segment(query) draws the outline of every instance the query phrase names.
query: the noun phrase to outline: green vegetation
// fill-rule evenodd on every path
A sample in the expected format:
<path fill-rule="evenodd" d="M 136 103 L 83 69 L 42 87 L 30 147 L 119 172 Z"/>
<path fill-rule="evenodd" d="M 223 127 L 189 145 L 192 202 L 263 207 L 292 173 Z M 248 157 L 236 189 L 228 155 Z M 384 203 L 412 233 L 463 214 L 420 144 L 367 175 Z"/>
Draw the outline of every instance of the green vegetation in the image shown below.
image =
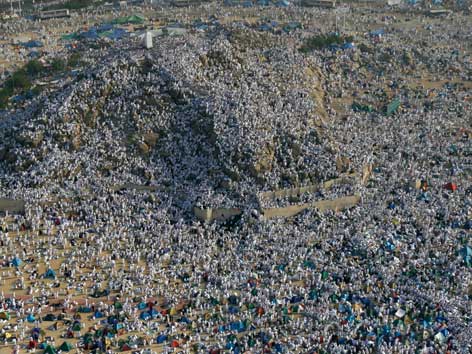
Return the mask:
<path fill-rule="evenodd" d="M 14 72 L 4 83 L 2 88 L 0 88 L 0 109 L 6 108 L 10 98 L 16 94 L 25 93 L 35 96 L 41 93 L 41 88 L 36 86 L 31 89 L 33 85 L 32 80 L 54 73 L 60 73 L 67 69 L 75 68 L 81 65 L 81 54 L 77 52 L 71 55 L 67 61 L 60 58 L 53 59 L 50 64 L 50 68 L 43 65 L 39 60 L 35 59 L 31 60 L 22 67 Z"/>
<path fill-rule="evenodd" d="M 306 53 L 312 52 L 312 51 L 326 48 L 332 45 L 341 45 L 345 43 L 354 41 L 352 36 L 342 36 L 336 33 L 331 33 L 329 34 L 324 34 L 316 35 L 307 39 L 300 49 L 301 52 Z"/>
<path fill-rule="evenodd" d="M 12 91 L 18 89 L 29 89 L 31 86 L 31 82 L 27 74 L 26 70 L 22 69 L 18 69 L 20 70 L 15 71 L 11 77 L 5 82 L 5 88 L 12 90 Z"/>
<path fill-rule="evenodd" d="M 81 63 L 81 54 L 78 52 L 74 52 L 69 58 L 67 64 L 68 67 L 73 68 L 79 66 Z"/>
<path fill-rule="evenodd" d="M 28 75 L 35 77 L 37 76 L 45 70 L 44 65 L 43 67 L 42 63 L 35 59 L 30 61 L 25 65 L 25 69 Z"/>
<path fill-rule="evenodd" d="M 55 58 L 51 63 L 51 68 L 53 72 L 59 72 L 63 71 L 66 67 L 65 61 L 59 58 Z"/>

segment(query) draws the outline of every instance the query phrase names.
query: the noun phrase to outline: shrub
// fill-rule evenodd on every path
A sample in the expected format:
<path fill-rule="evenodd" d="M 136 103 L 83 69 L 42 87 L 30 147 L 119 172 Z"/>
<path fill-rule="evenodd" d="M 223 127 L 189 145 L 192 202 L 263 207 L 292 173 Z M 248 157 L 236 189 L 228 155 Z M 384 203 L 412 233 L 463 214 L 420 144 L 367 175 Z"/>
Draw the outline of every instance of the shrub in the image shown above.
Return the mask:
<path fill-rule="evenodd" d="M 75 52 L 69 57 L 67 65 L 70 67 L 75 67 L 80 65 L 81 61 L 81 55 L 79 52 Z"/>
<path fill-rule="evenodd" d="M 8 106 L 8 101 L 11 95 L 11 92 L 7 89 L 5 88 L 0 90 L 0 109 L 6 108 L 7 104 Z"/>
<path fill-rule="evenodd" d="M 29 79 L 25 70 L 24 69 L 20 69 L 20 70 L 15 71 L 10 79 L 8 79 L 5 83 L 5 87 L 8 89 L 12 90 L 12 91 L 16 89 L 29 89 L 31 85 L 30 79 Z"/>
<path fill-rule="evenodd" d="M 44 69 L 43 65 L 36 59 L 34 59 L 30 61 L 25 65 L 25 69 L 28 75 L 32 76 L 36 76 L 41 73 Z"/>
<path fill-rule="evenodd" d="M 65 68 L 65 64 L 64 60 L 63 60 L 59 58 L 55 58 L 51 63 L 51 69 L 55 72 L 63 71 Z"/>
<path fill-rule="evenodd" d="M 338 34 L 334 33 L 328 34 L 322 34 L 311 37 L 307 39 L 300 49 L 301 52 L 306 53 L 316 50 L 324 49 L 332 45 L 338 45 L 349 42 L 354 41 L 352 36 L 343 37 Z"/>

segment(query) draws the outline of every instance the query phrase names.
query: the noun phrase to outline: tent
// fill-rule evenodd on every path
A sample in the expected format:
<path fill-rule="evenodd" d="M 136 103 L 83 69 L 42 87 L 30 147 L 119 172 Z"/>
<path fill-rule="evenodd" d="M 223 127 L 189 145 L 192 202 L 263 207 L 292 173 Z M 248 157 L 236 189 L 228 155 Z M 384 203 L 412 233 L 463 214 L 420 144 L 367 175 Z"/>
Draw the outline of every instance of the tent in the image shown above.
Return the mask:
<path fill-rule="evenodd" d="M 386 115 L 388 116 L 392 114 L 399 108 L 400 104 L 400 100 L 398 99 L 394 99 L 392 102 L 387 105 L 386 110 Z"/>
<path fill-rule="evenodd" d="M 346 42 L 348 43 L 344 43 L 342 46 L 342 49 L 346 50 L 349 49 L 354 49 L 355 47 L 354 43 L 350 42 Z"/>
<path fill-rule="evenodd" d="M 373 107 L 369 105 L 365 105 L 357 102 L 354 102 L 352 105 L 352 109 L 356 112 L 362 112 L 360 111 L 367 112 L 373 112 Z"/>
<path fill-rule="evenodd" d="M 302 27 L 301 23 L 299 22 L 291 22 L 289 23 L 283 27 L 283 31 L 287 33 L 288 33 L 292 31 L 297 29 L 301 29 Z"/>
<path fill-rule="evenodd" d="M 469 245 L 466 246 L 460 250 L 460 254 L 461 254 L 465 263 L 468 267 L 472 266 L 472 249 Z"/>
<path fill-rule="evenodd" d="M 150 319 L 151 315 L 146 311 L 142 312 L 140 315 L 140 319 L 142 320 L 146 320 Z"/>
<path fill-rule="evenodd" d="M 46 354 L 56 354 L 56 351 L 52 346 L 48 345 L 47 344 L 46 348 L 45 348 L 43 353 Z"/>
<path fill-rule="evenodd" d="M 277 2 L 276 5 L 276 6 L 281 7 L 287 7 L 291 4 L 286 0 L 281 0 Z"/>
<path fill-rule="evenodd" d="M 156 338 L 156 340 L 157 344 L 161 344 L 165 342 L 167 339 L 167 335 L 162 334 L 160 335 Z"/>
<path fill-rule="evenodd" d="M 43 47 L 43 43 L 40 41 L 36 40 L 32 40 L 21 44 L 25 47 L 28 48 Z"/>
<path fill-rule="evenodd" d="M 103 32 L 107 34 L 105 36 L 108 38 L 116 40 L 120 39 L 129 35 L 129 34 L 125 29 L 117 28 L 116 28 L 111 31 L 105 32 Z"/>
<path fill-rule="evenodd" d="M 102 312 L 98 311 L 97 311 L 94 313 L 94 317 L 98 319 L 99 318 L 103 318 L 104 316 L 104 314 Z"/>
<path fill-rule="evenodd" d="M 97 30 L 94 28 L 90 28 L 89 30 L 81 33 L 80 36 L 82 38 L 90 40 L 95 40 L 99 38 L 99 36 Z"/>
<path fill-rule="evenodd" d="M 143 24 L 145 20 L 143 16 L 134 14 L 136 15 L 134 15 L 117 18 L 111 22 L 113 23 L 111 24 L 117 24 L 121 25 L 128 24 Z"/>
<path fill-rule="evenodd" d="M 31 323 L 34 322 L 36 321 L 34 320 L 36 320 L 34 315 L 30 314 L 27 316 L 27 321 Z"/>
<path fill-rule="evenodd" d="M 72 350 L 74 347 L 69 343 L 65 341 L 64 341 L 58 349 L 59 350 L 64 352 L 68 352 Z"/>
<path fill-rule="evenodd" d="M 453 191 L 453 192 L 457 190 L 457 185 L 455 183 L 451 182 L 448 183 L 443 186 L 446 190 Z"/>
<path fill-rule="evenodd" d="M 16 267 L 19 267 L 22 263 L 21 259 L 20 259 L 17 257 L 15 257 L 11 262 L 12 265 Z"/>
<path fill-rule="evenodd" d="M 44 277 L 44 278 L 53 279 L 57 278 L 56 277 L 56 275 L 55 271 L 50 268 L 45 272 Z"/>
<path fill-rule="evenodd" d="M 3 320 L 9 320 L 10 318 L 9 312 L 5 312 L 4 311 L 0 312 L 0 319 Z"/>
<path fill-rule="evenodd" d="M 91 313 L 92 311 L 92 309 L 90 307 L 86 306 L 82 306 L 78 308 L 78 312 L 83 313 Z"/>
<path fill-rule="evenodd" d="M 70 34 L 66 34 L 61 36 L 61 39 L 64 40 L 70 41 L 71 40 L 75 40 L 79 39 L 79 35 L 76 33 L 72 33 Z"/>
<path fill-rule="evenodd" d="M 51 314 L 47 314 L 44 318 L 43 316 L 43 321 L 55 321 L 57 320 L 57 316 L 54 316 L 56 315 L 49 313 Z"/>

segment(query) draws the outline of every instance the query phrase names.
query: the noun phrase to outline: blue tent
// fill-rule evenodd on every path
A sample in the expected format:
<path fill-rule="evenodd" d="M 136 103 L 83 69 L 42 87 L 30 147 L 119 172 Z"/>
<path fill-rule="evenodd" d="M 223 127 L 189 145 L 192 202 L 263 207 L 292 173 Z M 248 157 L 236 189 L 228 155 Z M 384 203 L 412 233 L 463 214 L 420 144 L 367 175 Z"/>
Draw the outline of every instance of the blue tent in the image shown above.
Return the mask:
<path fill-rule="evenodd" d="M 21 259 L 20 259 L 17 257 L 16 257 L 12 259 L 11 264 L 16 267 L 19 267 L 22 263 Z"/>
<path fill-rule="evenodd" d="M 57 278 L 56 277 L 56 275 L 55 271 L 49 268 L 44 275 L 44 278 L 53 279 Z"/>
<path fill-rule="evenodd" d="M 32 40 L 21 44 L 25 47 L 28 48 L 43 47 L 43 43 L 40 41 L 36 40 Z"/>
<path fill-rule="evenodd" d="M 195 29 L 199 30 L 200 31 L 204 31 L 208 30 L 209 26 L 208 25 L 203 23 L 199 23 L 194 25 Z"/>
<path fill-rule="evenodd" d="M 472 248 L 468 245 L 461 249 L 460 253 L 465 263 L 468 267 L 472 266 Z"/>
<path fill-rule="evenodd" d="M 82 306 L 78 308 L 78 312 L 83 313 L 91 313 L 92 311 L 91 307 L 86 306 Z"/>
<path fill-rule="evenodd" d="M 99 32 L 103 32 L 111 30 L 114 28 L 113 24 L 101 24 L 101 25 L 97 27 L 97 31 Z"/>
<path fill-rule="evenodd" d="M 299 29 L 302 27 L 300 22 L 291 22 L 289 23 L 283 27 L 283 31 L 287 33 L 288 33 L 294 30 Z"/>
<path fill-rule="evenodd" d="M 140 314 L 140 319 L 143 320 L 147 320 L 151 318 L 151 316 L 148 311 L 145 311 Z"/>
<path fill-rule="evenodd" d="M 98 311 L 97 310 L 94 314 L 94 317 L 97 318 L 103 318 L 104 316 L 104 314 L 102 312 Z"/>
<path fill-rule="evenodd" d="M 165 342 L 167 339 L 168 338 L 167 335 L 162 334 L 160 335 L 156 338 L 156 340 L 157 344 L 161 344 Z"/>
<path fill-rule="evenodd" d="M 276 5 L 276 6 L 281 7 L 287 7 L 291 4 L 286 0 L 281 0 L 277 2 Z"/>
<path fill-rule="evenodd" d="M 36 320 L 34 315 L 30 314 L 27 316 L 27 321 L 30 323 L 35 322 L 35 320 Z"/>
<path fill-rule="evenodd" d="M 89 31 L 83 32 L 80 35 L 80 36 L 85 39 L 94 40 L 98 39 L 99 37 L 98 33 L 96 29 L 96 28 L 93 27 L 88 30 Z"/>
<path fill-rule="evenodd" d="M 234 322 L 230 323 L 230 330 L 240 332 L 244 332 L 246 330 L 246 326 L 244 322 L 242 321 L 237 321 L 239 322 Z"/>
<path fill-rule="evenodd" d="M 37 51 L 31 51 L 28 55 L 29 58 L 38 58 L 40 55 L 41 54 Z"/>
<path fill-rule="evenodd" d="M 265 23 L 266 24 L 261 24 L 259 27 L 260 30 L 263 31 L 269 31 L 273 28 L 270 25 Z"/>
<path fill-rule="evenodd" d="M 129 35 L 129 34 L 126 30 L 119 28 L 115 28 L 111 33 L 106 35 L 108 38 L 116 40 L 122 39 L 124 37 Z"/>
<path fill-rule="evenodd" d="M 384 35 L 384 31 L 383 29 L 380 29 L 372 31 L 370 33 L 371 36 L 380 36 Z"/>
<path fill-rule="evenodd" d="M 137 306 L 137 307 L 139 310 L 143 310 L 147 307 L 146 303 L 142 302 L 140 302 Z"/>
<path fill-rule="evenodd" d="M 257 5 L 262 6 L 269 6 L 270 3 L 269 0 L 258 0 L 257 3 Z"/>
<path fill-rule="evenodd" d="M 346 43 L 345 42 L 342 46 L 342 49 L 346 50 L 349 49 L 354 49 L 355 47 L 354 43 L 350 42 Z"/>

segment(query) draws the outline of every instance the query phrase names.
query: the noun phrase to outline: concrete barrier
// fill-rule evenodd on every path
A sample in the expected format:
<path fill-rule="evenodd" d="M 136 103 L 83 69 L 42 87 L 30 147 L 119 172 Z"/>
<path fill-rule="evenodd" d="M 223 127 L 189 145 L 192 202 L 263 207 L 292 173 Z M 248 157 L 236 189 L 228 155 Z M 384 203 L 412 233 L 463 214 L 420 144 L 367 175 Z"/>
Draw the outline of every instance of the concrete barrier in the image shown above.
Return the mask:
<path fill-rule="evenodd" d="M 294 205 L 285 207 L 277 208 L 270 208 L 262 209 L 263 218 L 268 219 L 276 217 L 291 217 L 296 215 L 307 209 L 312 208 L 316 208 L 320 210 L 320 211 L 333 210 L 337 211 L 346 209 L 352 207 L 356 205 L 360 202 L 360 196 L 352 195 L 351 196 L 343 197 L 330 200 L 325 200 L 319 201 L 312 203 L 307 203 L 299 205 Z"/>
<path fill-rule="evenodd" d="M 199 220 L 211 222 L 211 221 L 218 220 L 223 221 L 235 216 L 241 215 L 243 210 L 236 208 L 200 208 L 194 207 L 194 214 Z"/>
<path fill-rule="evenodd" d="M 305 193 L 314 193 L 322 189 L 328 189 L 336 185 L 355 183 L 355 177 L 358 175 L 355 173 L 351 173 L 341 177 L 329 180 L 320 184 L 309 185 L 307 186 L 295 188 L 283 189 L 274 191 L 264 192 L 259 193 L 259 200 L 262 201 L 272 200 L 276 198 L 282 197 L 286 197 L 299 196 Z"/>
<path fill-rule="evenodd" d="M 25 212 L 25 202 L 22 200 L 17 200 L 4 198 L 0 198 L 0 213 L 2 213 L 7 214 L 5 213 L 14 214 L 24 214 Z"/>
<path fill-rule="evenodd" d="M 306 186 L 297 188 L 284 189 L 266 192 L 262 192 L 257 195 L 260 202 L 272 200 L 281 197 L 291 197 L 299 196 L 305 193 L 313 193 L 321 189 L 329 189 L 336 185 L 361 183 L 366 184 L 372 173 L 372 165 L 367 165 L 363 167 L 362 175 L 355 173 L 346 174 L 334 179 L 319 184 Z M 260 211 L 264 218 L 268 219 L 276 217 L 291 217 L 298 214 L 304 210 L 310 208 L 318 208 L 320 211 L 333 210 L 337 211 L 352 207 L 360 203 L 360 196 L 354 195 L 328 200 L 323 200 L 315 202 L 276 208 L 262 208 Z M 223 221 L 235 216 L 242 214 L 242 210 L 237 208 L 200 208 L 194 207 L 194 215 L 200 220 L 210 222 L 216 220 Z"/>

